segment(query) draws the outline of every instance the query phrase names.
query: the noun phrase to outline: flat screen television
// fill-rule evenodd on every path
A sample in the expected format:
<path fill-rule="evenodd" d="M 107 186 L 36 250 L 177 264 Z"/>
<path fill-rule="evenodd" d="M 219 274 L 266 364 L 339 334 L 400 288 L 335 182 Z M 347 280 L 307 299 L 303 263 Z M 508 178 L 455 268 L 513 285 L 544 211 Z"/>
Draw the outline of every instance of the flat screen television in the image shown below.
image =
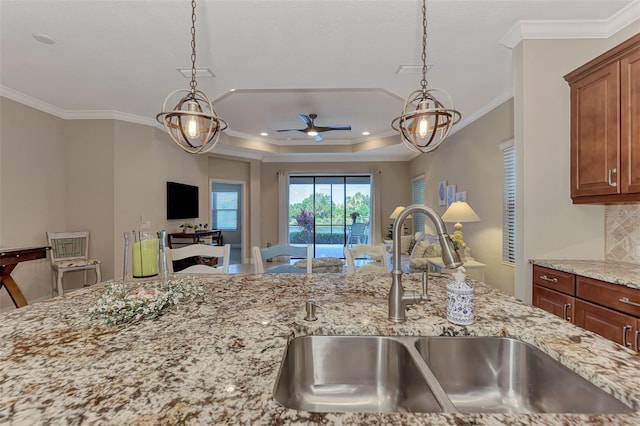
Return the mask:
<path fill-rule="evenodd" d="M 194 219 L 199 217 L 199 188 L 195 186 L 173 182 L 167 182 L 167 220 L 178 219 Z"/>

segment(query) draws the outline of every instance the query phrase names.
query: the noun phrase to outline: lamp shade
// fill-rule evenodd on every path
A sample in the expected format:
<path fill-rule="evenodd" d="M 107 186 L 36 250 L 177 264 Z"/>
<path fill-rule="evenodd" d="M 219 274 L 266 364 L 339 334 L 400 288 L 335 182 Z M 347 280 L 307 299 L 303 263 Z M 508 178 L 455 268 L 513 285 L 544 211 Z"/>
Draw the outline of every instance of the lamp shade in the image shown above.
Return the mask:
<path fill-rule="evenodd" d="M 404 206 L 397 206 L 392 213 L 389 218 L 395 220 L 398 216 L 405 208 Z M 406 217 L 407 219 L 412 218 L 412 215 L 410 215 Z"/>
<path fill-rule="evenodd" d="M 471 207 L 466 202 L 462 201 L 455 201 L 450 206 L 442 216 L 442 219 L 446 222 L 454 222 L 458 223 L 471 222 L 476 222 L 481 220 Z"/>
<path fill-rule="evenodd" d="M 406 207 L 402 206 L 397 206 L 389 217 L 390 219 L 394 219 L 395 220 L 402 210 Z"/>

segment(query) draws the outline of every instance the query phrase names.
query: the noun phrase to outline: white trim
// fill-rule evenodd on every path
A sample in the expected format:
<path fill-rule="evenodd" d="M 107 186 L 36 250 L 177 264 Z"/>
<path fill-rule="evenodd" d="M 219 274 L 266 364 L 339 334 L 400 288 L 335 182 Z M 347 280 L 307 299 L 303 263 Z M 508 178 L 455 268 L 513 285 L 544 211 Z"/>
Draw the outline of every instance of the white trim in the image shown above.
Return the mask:
<path fill-rule="evenodd" d="M 209 177 L 208 196 L 209 201 L 207 209 L 209 218 L 208 220 L 213 226 L 211 212 L 213 202 L 212 197 L 212 184 L 215 182 L 240 185 L 242 193 L 241 222 L 242 229 L 241 230 L 241 263 L 245 264 L 249 262 L 248 254 L 250 251 L 249 235 L 248 202 L 249 204 L 248 194 L 246 188 L 246 182 L 242 181 L 213 178 Z M 234 247 L 235 243 L 230 246 Z"/>
<path fill-rule="evenodd" d="M 522 20 L 518 22 L 499 40 L 499 44 L 511 49 L 526 39 L 598 39 L 607 38 L 636 21 L 640 19 L 640 0 L 635 0 L 608 19 L 598 20 Z"/>
<path fill-rule="evenodd" d="M 105 119 L 116 120 L 162 128 L 156 120 L 150 118 L 112 110 L 85 110 L 67 111 L 25 94 L 5 86 L 0 85 L 0 95 L 12 100 L 62 119 L 69 120 L 82 120 Z"/>

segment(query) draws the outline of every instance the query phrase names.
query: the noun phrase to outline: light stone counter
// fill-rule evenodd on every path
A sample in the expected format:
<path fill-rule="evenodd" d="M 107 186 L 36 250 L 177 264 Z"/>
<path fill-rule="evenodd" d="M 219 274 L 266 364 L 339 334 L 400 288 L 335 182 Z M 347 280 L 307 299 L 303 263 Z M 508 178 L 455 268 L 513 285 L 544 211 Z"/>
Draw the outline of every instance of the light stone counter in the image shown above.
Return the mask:
<path fill-rule="evenodd" d="M 631 351 L 536 308 L 527 305 L 481 283 L 476 283 L 475 324 L 466 327 L 454 326 L 445 320 L 445 278 L 431 278 L 429 303 L 410 307 L 405 325 L 387 321 L 387 295 L 390 285 L 389 276 L 332 274 L 302 275 L 217 275 L 208 279 L 205 303 L 183 305 L 154 320 L 146 320 L 123 329 L 102 325 L 89 319 L 88 308 L 105 287 L 99 285 L 0 315 L 0 424 L 349 424 L 516 425 L 640 424 L 640 357 Z M 307 335 L 484 335 L 511 336 L 531 343 L 632 407 L 637 412 L 629 415 L 574 415 L 418 414 L 319 413 L 300 412 L 279 406 L 271 395 L 288 337 Z M 311 295 L 322 305 L 316 322 L 304 322 L 304 300 Z M 406 289 L 419 289 L 420 274 L 403 277 Z"/>
<path fill-rule="evenodd" d="M 598 260 L 561 260 L 539 259 L 531 259 L 530 263 L 537 265 L 603 281 L 633 288 L 640 289 L 640 264 L 634 264 L 614 261 Z"/>

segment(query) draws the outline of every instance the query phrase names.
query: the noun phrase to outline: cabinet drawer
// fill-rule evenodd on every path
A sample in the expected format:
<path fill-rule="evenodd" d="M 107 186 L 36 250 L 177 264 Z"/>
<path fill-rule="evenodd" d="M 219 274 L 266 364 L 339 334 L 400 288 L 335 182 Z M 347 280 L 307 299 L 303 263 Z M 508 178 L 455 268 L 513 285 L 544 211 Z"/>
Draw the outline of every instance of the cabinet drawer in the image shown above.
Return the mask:
<path fill-rule="evenodd" d="M 570 322 L 572 322 L 575 301 L 574 297 L 534 284 L 533 289 L 533 305 Z"/>
<path fill-rule="evenodd" d="M 611 308 L 624 313 L 632 315 L 636 317 L 640 317 L 640 290 L 635 289 L 620 285 L 613 284 L 590 278 L 577 276 L 576 296 L 600 305 Z"/>
<path fill-rule="evenodd" d="M 575 304 L 575 319 L 574 323 L 579 326 L 602 336 L 610 340 L 630 348 L 634 347 L 635 333 L 637 329 L 637 321 L 635 317 L 628 315 L 600 306 L 591 303 L 576 299 Z"/>
<path fill-rule="evenodd" d="M 533 267 L 533 284 L 536 284 L 545 287 L 570 295 L 575 295 L 575 276 L 572 274 L 535 265 Z"/>

